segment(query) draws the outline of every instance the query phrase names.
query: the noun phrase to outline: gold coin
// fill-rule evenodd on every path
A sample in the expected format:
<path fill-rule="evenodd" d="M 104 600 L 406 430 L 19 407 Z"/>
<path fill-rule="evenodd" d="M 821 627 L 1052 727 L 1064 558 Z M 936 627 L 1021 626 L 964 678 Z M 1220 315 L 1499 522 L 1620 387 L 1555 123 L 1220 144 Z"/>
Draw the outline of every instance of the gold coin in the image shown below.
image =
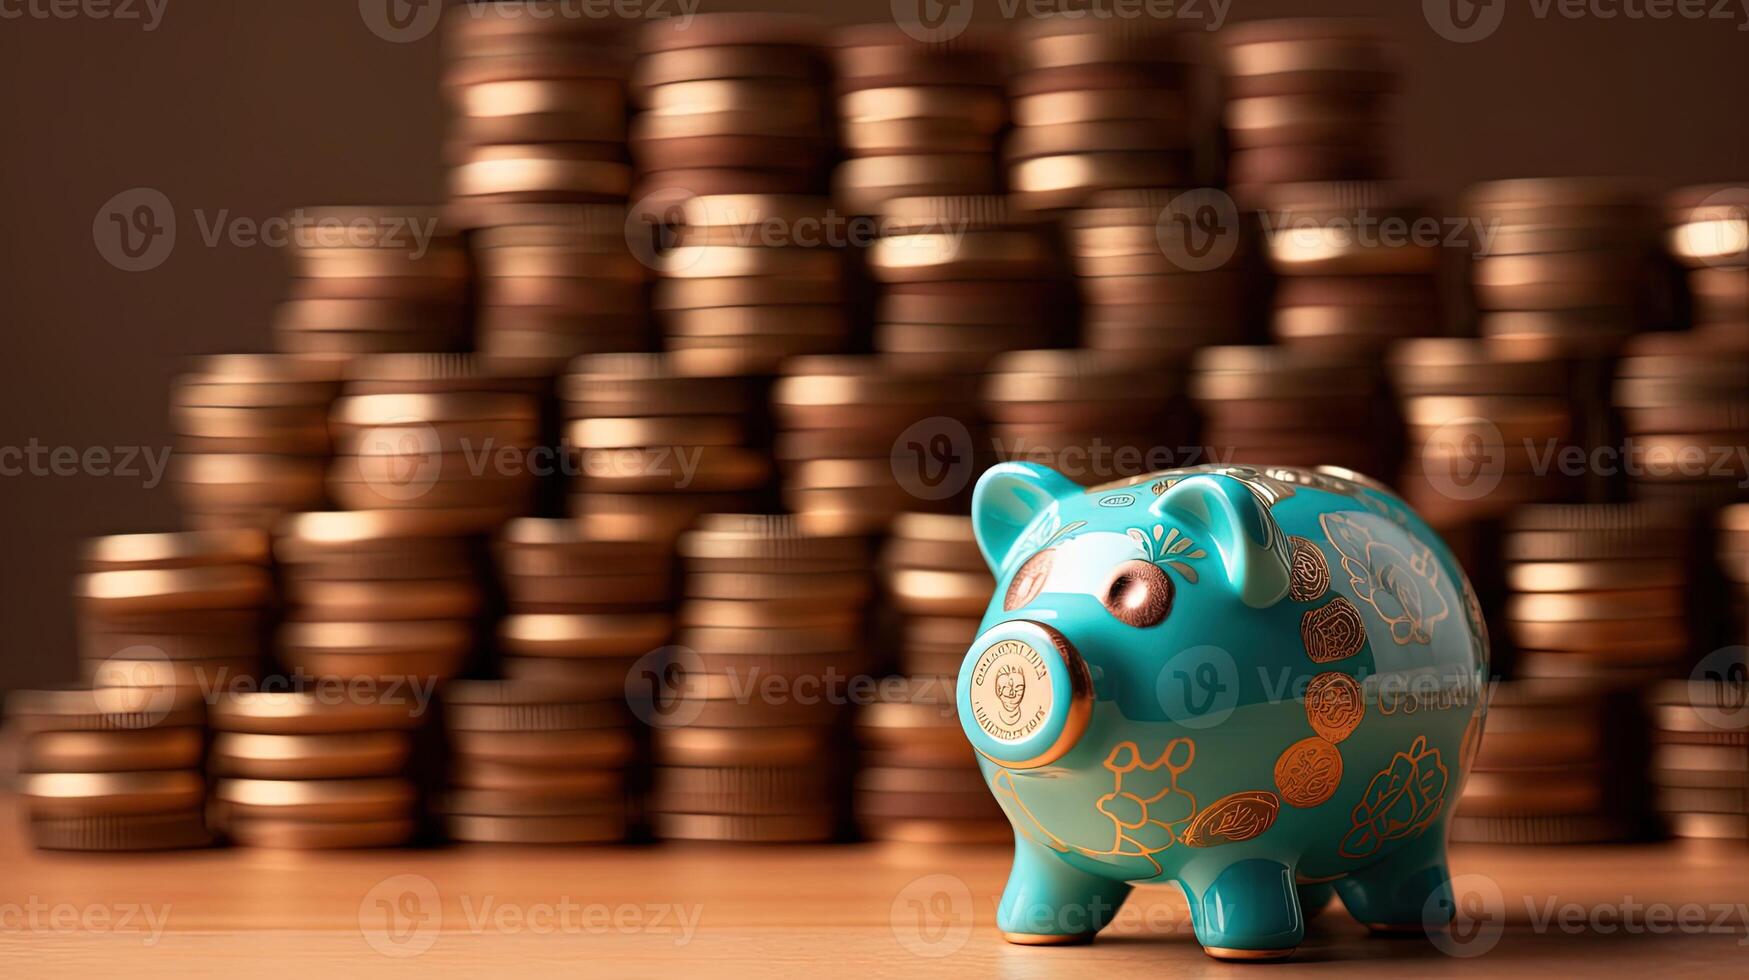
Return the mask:
<path fill-rule="evenodd" d="M 1184 154 L 1175 152 L 1084 152 L 1041 156 L 1018 161 L 1008 167 L 1008 184 L 1022 206 L 1036 212 L 1079 206 L 1098 191 L 1115 188 L 1172 185 L 1181 183 L 1186 173 Z"/>
<path fill-rule="evenodd" d="M 1006 819 L 992 820 L 898 819 L 887 818 L 868 822 L 863 829 L 864 835 L 873 840 L 912 845 L 955 847 L 965 846 L 994 846 L 1011 844 L 1016 833 Z"/>
<path fill-rule="evenodd" d="M 35 817 L 29 820 L 30 843 L 41 849 L 81 851 L 149 851 L 206 847 L 212 842 L 199 808 L 176 813 Z"/>
<path fill-rule="evenodd" d="M 801 726 L 729 729 L 686 726 L 655 729 L 653 736 L 655 761 L 661 765 L 699 766 L 766 765 L 812 765 L 824 759 L 830 747 L 830 731 L 817 726 Z M 962 754 L 961 760 L 970 758 L 969 746 Z"/>
<path fill-rule="evenodd" d="M 654 813 L 651 819 L 656 836 L 664 839 L 757 842 L 824 842 L 833 837 L 834 821 L 830 812 L 800 815 L 747 815 Z"/>
<path fill-rule="evenodd" d="M 427 620 L 442 616 L 466 617 L 474 614 L 482 603 L 478 588 L 470 581 L 450 579 L 399 581 L 288 581 L 284 594 L 288 604 L 297 608 L 299 618 L 309 621 L 326 620 L 350 621 L 371 618 L 386 620 Z"/>
<path fill-rule="evenodd" d="M 1507 599 L 1506 615 L 1509 620 L 1522 623 L 1557 623 L 1655 619 L 1680 616 L 1685 610 L 1684 594 L 1678 589 L 1642 588 L 1629 590 L 1589 593 L 1547 593 L 1514 595 Z"/>
<path fill-rule="evenodd" d="M 558 765 L 551 752 L 459 754 L 451 762 L 450 781 L 452 786 L 474 792 L 512 794 L 544 801 L 571 800 L 581 797 L 603 799 L 624 797 L 626 778 L 624 767 L 633 754 L 629 732 L 618 731 L 591 736 L 595 748 L 576 751 L 573 758 Z M 564 733 L 520 733 L 541 736 L 549 743 L 561 742 Z"/>
<path fill-rule="evenodd" d="M 224 778 L 215 783 L 214 800 L 229 824 L 235 819 L 266 818 L 305 821 L 400 820 L 411 813 L 415 798 L 412 783 L 400 778 L 320 779 L 280 779 Z"/>
<path fill-rule="evenodd" d="M 1645 561 L 1538 562 L 1512 564 L 1506 571 L 1508 585 L 1516 591 L 1531 593 L 1559 593 L 1684 587 L 1688 577 L 1680 562 L 1649 560 Z"/>
<path fill-rule="evenodd" d="M 635 748 L 630 732 L 623 728 L 598 727 L 586 731 L 451 731 L 454 751 L 466 760 L 465 773 L 459 764 L 451 779 L 458 784 L 491 788 L 513 788 L 514 778 L 500 771 L 505 767 L 529 767 L 528 778 L 549 785 L 563 779 L 563 768 L 592 769 L 621 766 L 633 759 Z"/>
<path fill-rule="evenodd" d="M 82 546 L 80 558 L 87 571 L 162 569 L 266 563 L 268 539 L 263 533 L 249 530 L 114 535 L 89 539 Z"/>
<path fill-rule="evenodd" d="M 20 772 L 114 772 L 197 768 L 201 765 L 202 741 L 200 728 L 178 727 L 128 731 L 40 731 L 25 737 L 19 748 L 18 766 Z"/>
<path fill-rule="evenodd" d="M 395 775 L 404 768 L 411 750 L 410 738 L 403 732 L 382 731 L 306 735 L 223 732 L 216 736 L 211 756 L 212 771 L 218 775 L 265 779 L 316 779 Z"/>
<path fill-rule="evenodd" d="M 256 733 L 268 735 L 316 735 L 409 730 L 422 724 L 427 706 L 407 691 L 386 689 L 381 691 L 345 684 L 317 684 L 301 691 L 276 691 L 227 692 L 212 700 L 211 719 L 213 728 L 222 733 Z"/>
<path fill-rule="evenodd" d="M 886 203 L 895 198 L 934 195 L 983 195 L 996 193 L 998 184 L 995 161 L 987 154 L 898 154 L 886 156 L 856 158 L 843 162 L 833 174 L 834 198 L 842 209 L 852 214 L 877 214 L 882 212 Z"/>
<path fill-rule="evenodd" d="M 153 729 L 198 728 L 206 717 L 206 700 L 195 690 L 146 690 L 135 687 L 70 687 L 12 691 L 5 700 L 5 715 L 9 723 L 24 733 L 141 731 Z"/>
<path fill-rule="evenodd" d="M 411 840 L 416 829 L 414 821 L 408 819 L 348 820 L 283 819 L 270 817 L 246 817 L 230 821 L 225 829 L 229 837 L 242 846 L 263 848 L 297 850 L 397 847 Z"/>
<path fill-rule="evenodd" d="M 454 840 L 476 843 L 530 844 L 569 844 L 610 843 L 623 840 L 626 835 L 626 821 L 623 814 L 570 816 L 544 816 L 451 814 L 446 821 L 447 834 Z"/>
<path fill-rule="evenodd" d="M 527 614 L 507 616 L 500 622 L 498 636 L 506 652 L 528 656 L 601 657 L 638 656 L 661 645 L 669 634 L 673 622 L 668 616 L 648 614 L 578 614 L 574 615 Z"/>
<path fill-rule="evenodd" d="M 24 774 L 18 780 L 18 792 L 25 800 L 32 816 L 86 816 L 183 812 L 200 807 L 204 792 L 204 785 L 198 770 L 168 770 L 158 771 Z"/>

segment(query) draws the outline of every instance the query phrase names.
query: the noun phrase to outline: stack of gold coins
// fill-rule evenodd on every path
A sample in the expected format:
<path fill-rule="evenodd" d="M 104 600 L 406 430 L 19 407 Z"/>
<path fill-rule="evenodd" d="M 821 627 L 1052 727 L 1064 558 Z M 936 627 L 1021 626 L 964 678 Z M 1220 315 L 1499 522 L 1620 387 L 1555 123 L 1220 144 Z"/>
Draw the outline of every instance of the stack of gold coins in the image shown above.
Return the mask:
<path fill-rule="evenodd" d="M 19 792 L 31 842 L 40 848 L 91 851 L 150 850 L 198 847 L 210 842 L 203 811 L 204 785 L 200 772 L 206 708 L 199 691 L 98 687 L 13 692 L 6 704 L 8 727 L 18 736 Z"/>
<path fill-rule="evenodd" d="M 456 681 L 445 689 L 445 717 L 451 751 L 448 794 L 444 804 L 448 835 L 455 840 L 488 843 L 547 844 L 603 843 L 624 840 L 629 821 L 627 768 L 636 753 L 623 680 L 608 684 L 553 679 Z"/>
<path fill-rule="evenodd" d="M 860 537 L 811 533 L 795 517 L 764 515 L 708 515 L 678 543 L 686 572 L 680 645 L 670 666 L 679 672 L 677 695 L 663 711 L 651 714 L 656 762 L 651 810 L 655 833 L 663 838 L 759 841 L 827 840 L 837 832 L 845 766 L 833 764 L 838 746 L 834 730 L 843 705 L 856 694 L 864 662 L 863 612 L 872 588 L 868 543 Z"/>
<path fill-rule="evenodd" d="M 1670 832 L 1677 837 L 1741 841 L 1749 838 L 1749 690 L 1744 689 L 1740 662 L 1735 677 L 1668 681 L 1654 688 L 1650 696 L 1652 717 L 1652 781 L 1657 784 L 1656 806 Z"/>
<path fill-rule="evenodd" d="M 1715 550 L 1718 568 L 1731 594 L 1728 604 L 1735 615 L 1729 619 L 1733 626 L 1749 626 L 1749 503 L 1724 507 L 1717 515 L 1714 527 L 1717 533 Z M 1736 639 L 1740 642 L 1746 634 L 1738 633 Z"/>
<path fill-rule="evenodd" d="M 962 421 L 974 417 L 977 375 L 932 369 L 903 359 L 848 355 L 796 358 L 773 388 L 771 400 L 778 432 L 775 452 L 782 471 L 784 503 L 815 530 L 872 535 L 883 533 L 894 515 L 906 509 L 962 510 L 967 506 L 974 451 L 972 430 Z"/>
<path fill-rule="evenodd" d="M 676 245 L 661 255 L 656 266 L 663 278 L 656 301 L 666 349 L 718 362 L 722 371 L 760 375 L 774 373 L 788 355 L 843 351 L 848 346 L 850 328 L 842 300 L 846 225 L 838 221 L 825 197 L 759 194 L 715 194 L 690 197 L 682 207 Z"/>
<path fill-rule="evenodd" d="M 1280 277 L 1271 332 L 1283 344 L 1377 353 L 1396 339 L 1443 334 L 1438 282 L 1443 227 L 1423 206 L 1389 185 L 1361 182 L 1281 185 L 1268 192 L 1269 210 L 1264 219 L 1270 265 Z"/>
<path fill-rule="evenodd" d="M 240 530 L 114 535 L 87 541 L 74 587 L 80 622 L 81 654 L 86 673 L 99 686 L 184 690 L 207 693 L 253 679 L 261 669 L 266 614 L 273 597 L 266 536 L 259 531 Z"/>
<path fill-rule="evenodd" d="M 1616 366 L 1613 400 L 1625 430 L 1621 467 L 1632 482 L 1634 497 L 1668 499 L 1704 504 L 1743 500 L 1749 468 L 1739 447 L 1749 446 L 1749 391 L 1743 380 L 1749 377 L 1749 347 L 1720 330 L 1641 334 L 1628 341 Z"/>
<path fill-rule="evenodd" d="M 539 407 L 530 379 L 475 355 L 409 354 L 362 358 L 349 367 L 346 384 L 330 415 L 335 454 L 328 477 L 329 495 L 341 508 L 351 510 L 412 510 L 432 513 L 435 519 L 472 525 L 475 531 L 490 531 L 506 519 L 527 512 L 533 500 L 540 433 Z"/>
<path fill-rule="evenodd" d="M 1467 211 L 1476 225 L 1480 246 L 1471 271 L 1475 302 L 1483 312 L 1480 328 L 1483 335 L 1541 347 L 1573 356 L 1611 355 L 1639 328 L 1652 279 L 1656 234 L 1656 219 L 1639 184 L 1617 180 L 1584 178 L 1502 180 L 1483 184 L 1469 190 Z"/>
<path fill-rule="evenodd" d="M 1011 844 L 1014 832 L 982 776 L 968 747 L 954 708 L 954 680 L 948 676 L 894 678 L 879 687 L 880 699 L 861 708 L 855 724 L 864 762 L 856 777 L 855 811 L 862 836 L 873 840 L 946 846 Z"/>
<path fill-rule="evenodd" d="M 1509 593 L 1505 619 L 1521 676 L 1589 678 L 1619 687 L 1684 672 L 1692 649 L 1688 598 L 1692 560 L 1687 519 L 1680 510 L 1650 505 L 1545 505 L 1520 508 L 1511 518 L 1504 545 Z"/>
<path fill-rule="evenodd" d="M 881 559 L 886 593 L 899 619 L 898 673 L 916 678 L 956 676 L 966 652 L 978 633 L 980 622 L 995 585 L 975 540 L 970 517 L 913 512 L 899 515 L 894 521 Z"/>
<path fill-rule="evenodd" d="M 939 363 L 980 369 L 997 353 L 1051 345 L 1059 341 L 1052 308 L 1058 299 L 1052 278 L 1056 259 L 1044 227 L 997 196 L 902 197 L 887 202 L 881 217 L 881 236 L 871 247 L 868 259 L 871 276 L 882 285 L 875 340 L 876 349 L 888 353 L 914 355 Z"/>
<path fill-rule="evenodd" d="M 475 646 L 476 619 L 483 605 L 478 564 L 469 544 L 474 525 L 465 520 L 445 522 L 442 515 L 420 511 L 383 511 L 319 512 L 294 515 L 283 524 L 274 548 L 282 566 L 287 614 L 277 641 L 282 665 L 299 678 L 398 679 L 433 684 L 458 672 Z"/>
<path fill-rule="evenodd" d="M 570 684 L 589 683 L 609 692 L 620 690 L 635 659 L 663 645 L 672 632 L 673 558 L 666 542 L 643 540 L 608 540 L 589 536 L 573 521 L 524 518 L 508 523 L 497 541 L 497 557 L 509 614 L 499 624 L 500 647 L 508 656 L 502 670 L 512 678 L 555 678 Z"/>
<path fill-rule="evenodd" d="M 1234 247 L 1225 254 L 1199 251 L 1220 242 L 1198 243 L 1192 238 L 1206 233 L 1193 225 L 1208 203 L 1201 194 L 1152 189 L 1098 193 L 1067 219 L 1067 235 L 1083 303 L 1082 329 L 1084 345 L 1096 349 L 1180 355 L 1203 346 L 1240 343 L 1246 340 L 1251 279 L 1239 229 L 1224 229 L 1222 233 L 1234 235 Z"/>
<path fill-rule="evenodd" d="M 1203 421 L 1202 442 L 1215 462 L 1291 466 L 1335 466 L 1367 474 L 1397 472 L 1397 423 L 1388 399 L 1382 397 L 1383 377 L 1377 359 L 1353 353 L 1282 347 L 1234 346 L 1203 349 L 1196 355 L 1190 389 Z"/>
<path fill-rule="evenodd" d="M 280 305 L 273 325 L 279 351 L 343 360 L 363 354 L 454 350 L 466 348 L 466 307 L 469 274 L 467 257 L 454 230 L 441 225 L 436 209 L 380 206 L 376 207 L 302 209 L 296 213 L 292 241 L 293 279 L 287 300 Z"/>
<path fill-rule="evenodd" d="M 269 529 L 286 513 L 321 507 L 325 499 L 324 478 L 330 446 L 327 426 L 329 407 L 340 387 L 335 365 L 283 355 L 222 355 L 199 359 L 192 371 L 175 379 L 171 397 L 171 421 L 178 453 L 174 476 L 188 522 L 195 527 L 243 527 Z"/>
<path fill-rule="evenodd" d="M 832 150 L 826 89 L 829 70 L 819 44 L 819 29 L 808 22 L 762 14 L 722 13 L 654 22 L 642 30 L 632 92 L 639 109 L 631 128 L 631 148 L 639 170 L 638 199 L 649 200 L 653 194 L 680 200 L 693 195 L 740 194 L 813 194 L 823 192 Z"/>
<path fill-rule="evenodd" d="M 1494 685 L 1480 742 L 1451 822 L 1451 840 L 1469 843 L 1520 844 L 1577 844 L 1627 839 L 1635 830 L 1630 814 L 1635 794 L 1644 797 L 1643 775 L 1628 770 L 1612 752 L 1606 701 L 1596 690 L 1582 683 L 1546 681 L 1511 681 Z M 1395 698 L 1387 688 L 1380 697 Z M 1475 735 L 1474 725 L 1465 740 Z"/>
<path fill-rule="evenodd" d="M 559 386 L 568 420 L 565 440 L 578 454 L 571 509 L 591 538 L 671 541 L 701 513 L 758 508 L 770 480 L 772 467 L 758 426 L 765 396 L 754 378 L 724 374 L 690 356 L 621 354 L 582 357 L 573 362 Z"/>
<path fill-rule="evenodd" d="M 244 846 L 293 849 L 321 849 L 390 846 L 405 843 L 416 834 L 418 810 L 415 787 L 407 774 L 413 746 L 411 731 L 420 724 L 429 705 L 410 690 L 371 690 L 348 684 L 323 684 L 291 691 L 233 693 L 212 703 L 212 725 L 216 733 L 208 765 L 216 780 L 210 814 L 214 827 Z"/>
<path fill-rule="evenodd" d="M 503 205 L 624 201 L 630 190 L 631 172 L 626 153 L 627 80 L 630 60 L 620 22 L 594 10 L 557 0 L 519 0 L 510 3 L 464 4 L 452 7 L 446 25 L 446 61 L 442 83 L 453 113 L 447 149 L 452 211 L 456 222 L 469 226 L 496 224 Z"/>
<path fill-rule="evenodd" d="M 1101 190 L 1193 185 L 1191 128 L 1188 93 L 1191 51 L 1188 38 L 1161 18 L 1060 17 L 1034 19 L 1020 27 L 1014 53 L 1016 74 L 1009 81 L 1015 125 L 1004 144 L 1009 188 L 1019 206 L 1033 210 L 1075 208 Z"/>
<path fill-rule="evenodd" d="M 1256 21 L 1225 28 L 1226 128 L 1232 148 L 1228 181 L 1241 201 L 1251 201 L 1271 185 L 1312 181 L 1375 180 L 1385 175 L 1391 127 L 1388 102 L 1398 83 L 1393 50 L 1380 26 L 1368 20 L 1331 18 Z"/>
<path fill-rule="evenodd" d="M 1199 461 L 1185 413 L 1172 411 L 1182 380 L 1166 368 L 1120 352 L 1080 350 L 1034 350 L 1004 354 L 992 363 L 982 400 L 996 457 L 1048 464 L 1078 482 L 1090 485 Z"/>
<path fill-rule="evenodd" d="M 542 374 L 555 374 L 572 357 L 594 353 L 648 350 L 652 345 L 646 291 L 649 268 L 634 255 L 628 236 L 626 208 L 615 205 L 558 205 L 506 211 L 499 215 L 497 224 L 476 234 L 471 240 L 480 276 L 478 349 L 490 357 L 528 361 Z"/>
<path fill-rule="evenodd" d="M 1398 486 L 1408 502 L 1428 521 L 1439 528 L 1502 517 L 1522 504 L 1573 499 L 1579 476 L 1562 456 L 1583 445 L 1577 405 L 1569 398 L 1570 364 L 1551 358 L 1518 358 L 1485 341 L 1466 338 L 1424 338 L 1400 343 L 1389 353 L 1392 378 L 1401 400 L 1409 450 Z"/>
<path fill-rule="evenodd" d="M 1669 252 L 1689 269 L 1688 282 L 1692 299 L 1693 320 L 1697 329 L 1721 332 L 1743 340 L 1749 323 L 1749 188 L 1742 186 L 1709 185 L 1682 189 L 1671 195 L 1667 203 L 1671 224 L 1668 236 Z"/>
<path fill-rule="evenodd" d="M 840 139 L 848 160 L 839 167 L 834 180 L 837 204 L 851 214 L 877 214 L 886 200 L 896 196 L 990 194 L 1000 188 L 995 155 L 996 138 L 1008 120 L 1000 60 L 988 37 L 971 31 L 938 41 L 918 40 L 929 33 L 889 24 L 870 24 L 844 28 L 833 38 Z"/>

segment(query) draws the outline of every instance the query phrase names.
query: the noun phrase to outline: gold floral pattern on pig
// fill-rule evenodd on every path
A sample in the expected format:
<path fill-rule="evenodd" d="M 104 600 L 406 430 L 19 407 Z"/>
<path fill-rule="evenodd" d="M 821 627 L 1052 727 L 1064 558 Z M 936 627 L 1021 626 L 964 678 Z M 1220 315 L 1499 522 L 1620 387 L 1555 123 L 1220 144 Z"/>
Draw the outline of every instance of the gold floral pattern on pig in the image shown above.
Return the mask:
<path fill-rule="evenodd" d="M 1176 528 L 1168 529 L 1163 524 L 1154 524 L 1151 529 L 1136 527 L 1127 530 L 1128 536 L 1137 543 L 1145 560 L 1178 572 L 1188 583 L 1195 584 L 1198 580 L 1198 572 L 1186 562 L 1206 558 L 1206 550 L 1196 546 L 1193 540 Z"/>
<path fill-rule="evenodd" d="M 1339 846 L 1339 855 L 1350 858 L 1365 858 L 1379 851 L 1386 843 L 1420 836 L 1436 821 L 1442 811 L 1450 779 L 1439 750 L 1429 747 L 1426 736 L 1418 736 L 1408 750 L 1396 753 L 1386 768 L 1375 775 L 1352 812 L 1352 827 Z"/>
<path fill-rule="evenodd" d="M 1451 611 L 1443 592 L 1439 561 L 1430 549 L 1418 542 L 1408 541 L 1409 555 L 1373 533 L 1381 518 L 1361 513 L 1324 513 L 1319 520 L 1331 545 L 1341 556 L 1341 565 L 1357 598 L 1371 607 L 1388 626 L 1392 639 L 1399 645 L 1430 643 L 1434 626 L 1448 617 Z"/>
<path fill-rule="evenodd" d="M 1189 769 L 1195 758 L 1195 743 L 1187 737 L 1170 741 L 1154 761 L 1144 762 L 1137 743 L 1127 741 L 1115 746 L 1102 765 L 1113 775 L 1113 790 L 1097 799 L 1093 807 L 1113 824 L 1113 843 L 1105 849 L 1076 848 L 1089 856 L 1140 857 L 1149 860 L 1157 875 L 1162 868 L 1152 855 L 1171 847 L 1196 813 L 1196 797 L 1179 786 L 1179 778 Z"/>

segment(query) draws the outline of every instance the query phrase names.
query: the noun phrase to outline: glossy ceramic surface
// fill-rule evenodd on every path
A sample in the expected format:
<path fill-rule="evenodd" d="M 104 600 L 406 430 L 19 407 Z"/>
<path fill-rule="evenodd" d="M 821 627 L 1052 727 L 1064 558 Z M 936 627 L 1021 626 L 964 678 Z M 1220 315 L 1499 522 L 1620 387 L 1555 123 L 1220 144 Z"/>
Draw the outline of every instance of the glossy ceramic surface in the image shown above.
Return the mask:
<path fill-rule="evenodd" d="M 1035 463 L 1009 463 L 987 471 L 976 489 L 973 517 L 979 544 L 997 579 L 996 592 L 958 678 L 958 710 L 987 782 L 1017 831 L 1015 865 L 998 914 L 1000 928 L 1017 942 L 1067 941 L 1091 936 L 1114 915 L 1131 882 L 1176 880 L 1186 891 L 1200 942 L 1214 955 L 1248 958 L 1288 953 L 1300 942 L 1305 910 L 1337 893 L 1359 920 L 1386 929 L 1437 927 L 1451 916 L 1444 833 L 1481 731 L 1489 647 L 1474 592 L 1443 541 L 1393 493 L 1363 476 L 1332 470 L 1219 466 L 1161 472 L 1121 485 L 1085 488 Z"/>

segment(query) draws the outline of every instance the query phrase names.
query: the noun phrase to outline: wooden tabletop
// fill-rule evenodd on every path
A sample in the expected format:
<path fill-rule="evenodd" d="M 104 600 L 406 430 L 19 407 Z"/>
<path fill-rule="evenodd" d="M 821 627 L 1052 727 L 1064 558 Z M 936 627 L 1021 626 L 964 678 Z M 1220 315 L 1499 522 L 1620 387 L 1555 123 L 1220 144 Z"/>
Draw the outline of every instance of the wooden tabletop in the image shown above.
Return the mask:
<path fill-rule="evenodd" d="M 0 973 L 10 976 L 345 977 L 364 975 L 563 977 L 857 977 L 866 975 L 1043 978 L 1114 969 L 1177 977 L 1229 976 L 1256 971 L 1358 975 L 1745 975 L 1749 966 L 1749 851 L 1701 842 L 1620 848 L 1528 849 L 1458 847 L 1454 854 L 1460 905 L 1471 912 L 1461 931 L 1442 940 L 1373 938 L 1334 904 L 1311 924 L 1306 943 L 1291 962 L 1270 967 L 1220 963 L 1203 956 L 1190 931 L 1183 899 L 1174 888 L 1139 889 L 1114 926 L 1089 948 L 1025 948 L 1002 943 L 991 921 L 1009 859 L 1002 849 L 923 850 L 871 845 L 828 847 L 662 846 L 606 849 L 465 847 L 426 851 L 291 852 L 233 849 L 148 855 L 95 855 L 32 851 L 22 840 L 12 802 L 2 801 L 0 840 Z"/>

